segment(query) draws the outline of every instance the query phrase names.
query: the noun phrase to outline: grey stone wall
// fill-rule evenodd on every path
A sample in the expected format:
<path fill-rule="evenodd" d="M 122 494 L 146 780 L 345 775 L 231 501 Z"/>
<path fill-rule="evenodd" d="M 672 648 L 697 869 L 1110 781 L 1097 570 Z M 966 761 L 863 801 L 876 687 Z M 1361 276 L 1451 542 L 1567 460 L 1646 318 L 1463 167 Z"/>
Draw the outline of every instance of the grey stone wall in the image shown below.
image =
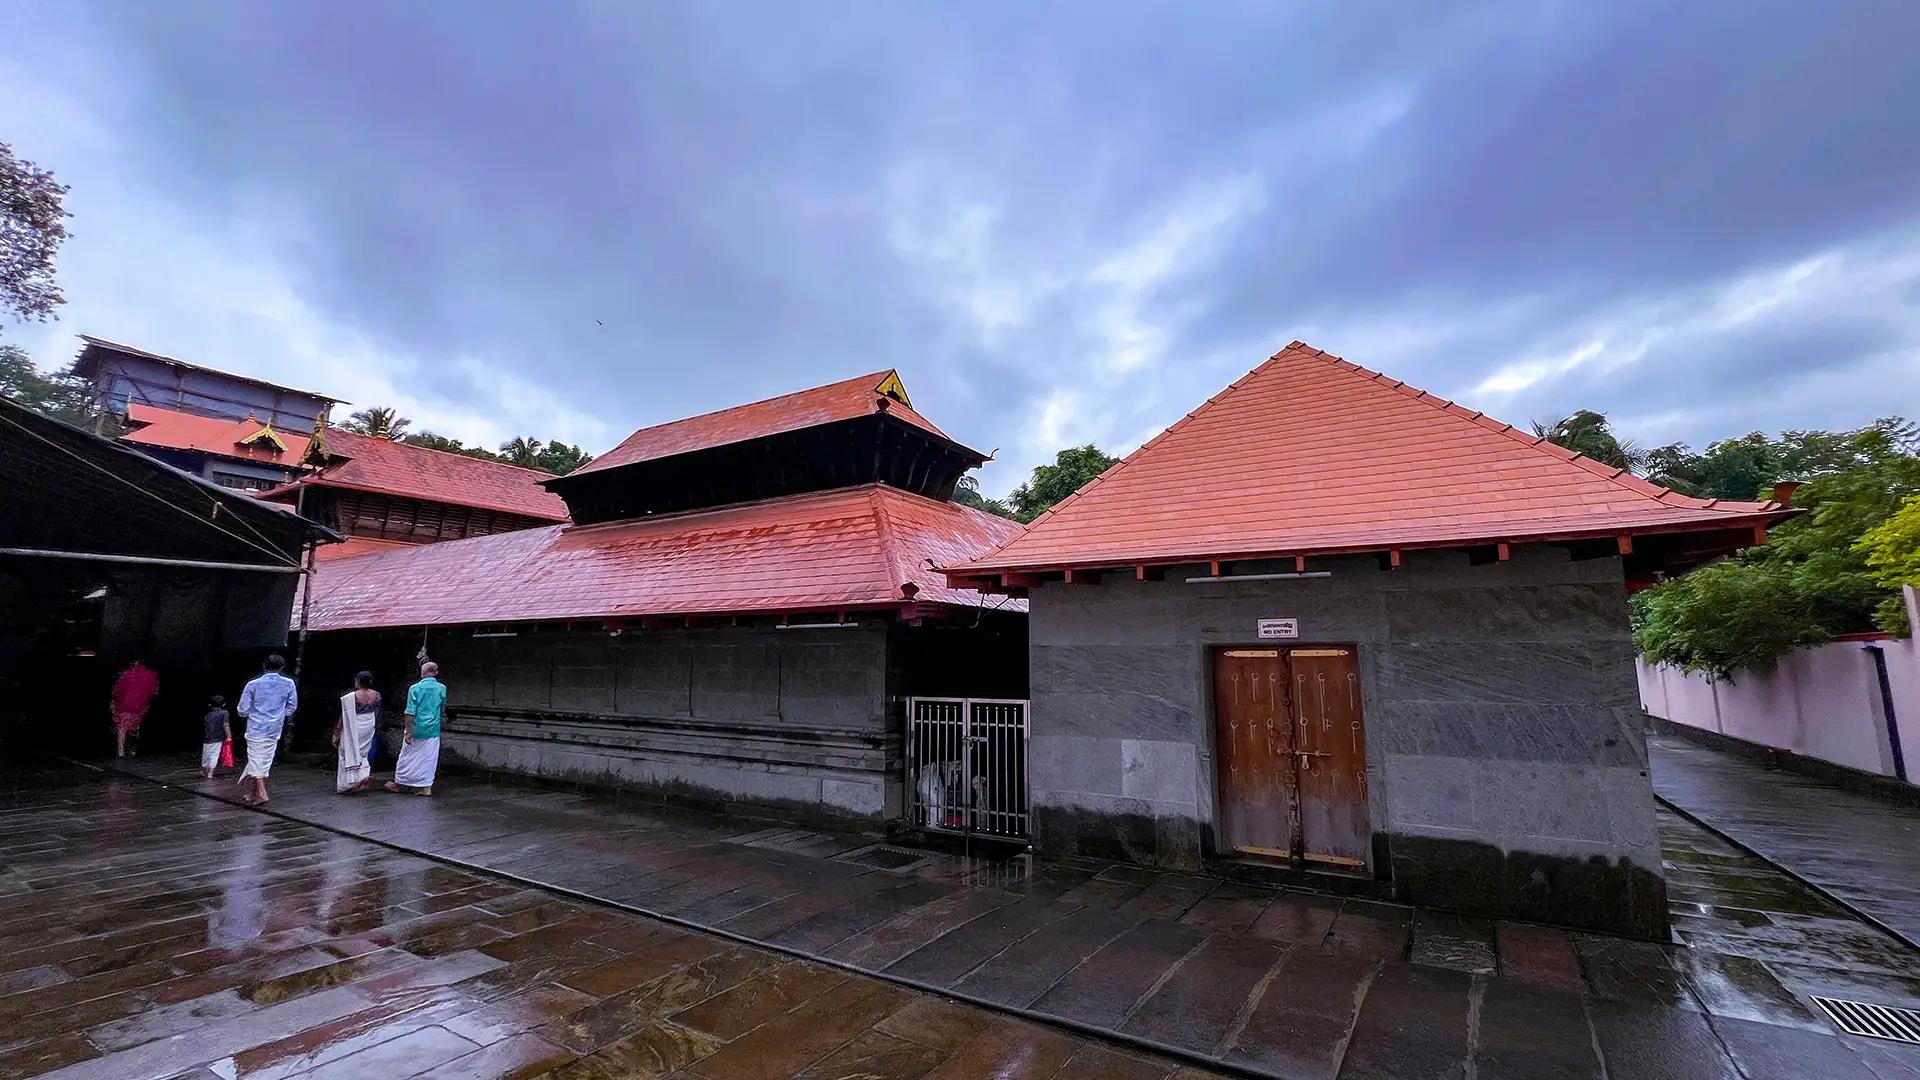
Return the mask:
<path fill-rule="evenodd" d="M 1313 561 L 1334 576 L 1262 582 L 1191 583 L 1205 568 L 1173 568 L 1162 581 L 1138 582 L 1118 573 L 1095 585 L 1046 584 L 1031 599 L 1032 781 L 1041 847 L 1190 868 L 1212 852 L 1215 802 L 1209 647 L 1255 642 L 1258 618 L 1297 617 L 1301 643 L 1357 644 L 1361 669 L 1376 874 L 1408 901 L 1656 935 L 1665 924 L 1664 890 L 1619 560 L 1571 561 L 1563 548 L 1524 546 L 1507 562 L 1473 566 L 1463 552 L 1409 552 L 1399 569 L 1387 570 L 1371 555 Z"/>
<path fill-rule="evenodd" d="M 449 758 L 462 764 L 548 778 L 608 784 L 653 793 L 669 801 L 721 807 L 741 806 L 877 819 L 900 813 L 899 736 L 889 712 L 887 626 L 879 624 L 832 630 L 777 630 L 769 626 L 637 631 L 615 637 L 597 629 L 531 632 L 512 637 L 474 637 L 467 628 L 431 632 L 427 646 L 450 689 L 450 717 L 442 747 Z"/>

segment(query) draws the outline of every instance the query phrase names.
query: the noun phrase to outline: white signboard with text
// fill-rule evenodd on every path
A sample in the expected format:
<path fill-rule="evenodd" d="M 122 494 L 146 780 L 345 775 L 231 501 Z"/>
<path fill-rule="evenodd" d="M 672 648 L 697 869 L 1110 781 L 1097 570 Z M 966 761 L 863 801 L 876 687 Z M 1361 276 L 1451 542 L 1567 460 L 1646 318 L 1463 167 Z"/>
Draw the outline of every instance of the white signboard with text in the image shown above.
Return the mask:
<path fill-rule="evenodd" d="M 1268 618 L 1257 620 L 1257 634 L 1260 639 L 1294 639 L 1298 637 L 1298 623 L 1296 618 Z"/>

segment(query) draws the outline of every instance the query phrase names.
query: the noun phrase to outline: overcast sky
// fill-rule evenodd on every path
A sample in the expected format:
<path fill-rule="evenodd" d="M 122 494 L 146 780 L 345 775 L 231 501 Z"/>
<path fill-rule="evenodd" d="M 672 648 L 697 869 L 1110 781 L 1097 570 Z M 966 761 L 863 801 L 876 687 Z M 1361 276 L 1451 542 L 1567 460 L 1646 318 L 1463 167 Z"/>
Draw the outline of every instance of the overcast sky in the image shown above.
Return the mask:
<path fill-rule="evenodd" d="M 917 406 L 962 442 L 999 453 L 982 486 L 998 494 L 1068 443 L 1131 449 L 1295 337 L 1517 423 L 1595 407 L 1641 443 L 1701 442 L 1758 428 L 1853 427 L 1887 412 L 1920 413 L 1920 3 L 1604 3 L 1461 5 L 866 3 L 0 3 L 0 138 L 73 186 L 59 323 L 0 328 L 44 363 L 65 363 L 80 331 L 406 413 L 420 426 L 491 444 L 521 432 L 606 449 L 636 427 L 887 367 L 898 367 Z"/>

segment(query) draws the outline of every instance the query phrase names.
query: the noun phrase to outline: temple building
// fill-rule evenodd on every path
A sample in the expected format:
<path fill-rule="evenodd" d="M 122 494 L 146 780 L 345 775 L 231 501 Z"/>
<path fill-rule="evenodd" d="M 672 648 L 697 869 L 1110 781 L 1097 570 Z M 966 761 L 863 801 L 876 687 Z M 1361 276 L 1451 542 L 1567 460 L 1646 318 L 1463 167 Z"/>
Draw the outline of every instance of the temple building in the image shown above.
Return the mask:
<path fill-rule="evenodd" d="M 296 506 L 302 515 L 346 535 L 346 542 L 317 549 L 321 562 L 393 548 L 481 536 L 566 522 L 566 502 L 542 486 L 552 474 L 328 427 L 312 444 L 300 439 L 305 467 L 293 481 L 264 492 L 262 498 Z"/>
<path fill-rule="evenodd" d="M 326 422 L 337 399 L 219 370 L 93 336 L 81 335 L 83 347 L 73 366 L 74 374 L 89 381 L 92 411 L 103 416 L 125 417 L 135 405 L 238 422 L 251 420 L 276 431 L 307 434 Z"/>
<path fill-rule="evenodd" d="M 125 407 L 123 440 L 149 456 L 223 487 L 245 491 L 265 491 L 285 484 L 303 474 L 313 427 L 289 431 L 250 416 L 240 419 L 191 413 L 134 402 Z"/>
<path fill-rule="evenodd" d="M 934 565 L 971 559 L 1018 533 L 1020 526 L 950 501 L 960 476 L 986 460 L 915 411 L 896 373 L 887 371 L 641 430 L 583 469 L 543 483 L 564 505 L 571 522 L 333 560 L 317 568 L 308 609 L 317 672 L 342 680 L 359 667 L 373 667 L 390 692 L 404 685 L 420 655 L 439 661 L 452 698 L 443 751 L 449 760 L 484 769 L 611 785 L 676 802 L 826 818 L 883 819 L 901 815 L 904 700 L 913 695 L 1025 696 L 1024 604 L 949 585 Z"/>
<path fill-rule="evenodd" d="M 1688 498 L 1296 341 L 991 552 L 943 564 L 950 586 L 1029 598 L 1032 717 L 1029 770 L 1035 843 L 1043 850 L 1288 877 L 1451 909 L 1662 936 L 1668 917 L 1626 604 L 1629 591 L 1671 571 L 1762 541 L 1768 524 L 1794 512 L 1781 504 Z"/>

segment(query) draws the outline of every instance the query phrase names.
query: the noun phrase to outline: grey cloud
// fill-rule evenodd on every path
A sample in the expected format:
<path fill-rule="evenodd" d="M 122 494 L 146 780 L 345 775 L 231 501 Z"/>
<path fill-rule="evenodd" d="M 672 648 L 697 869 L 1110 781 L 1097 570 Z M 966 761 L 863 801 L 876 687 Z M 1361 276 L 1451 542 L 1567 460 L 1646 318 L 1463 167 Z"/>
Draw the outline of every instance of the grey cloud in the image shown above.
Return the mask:
<path fill-rule="evenodd" d="M 1315 343 L 1447 393 L 1474 386 L 1499 365 L 1566 348 L 1595 320 L 1915 224 L 1920 152 L 1907 114 L 1920 95 L 1920 9 L 1898 4 L 1557 4 L 1433 10 L 1429 5 L 720 6 L 550 5 L 521 9 L 441 5 L 115 5 L 80 14 L 41 11 L 110 56 L 121 83 L 75 88 L 123 123 L 157 192 L 206 216 L 262 191 L 286 214 L 287 258 L 317 311 L 417 356 L 473 356 L 549 383 L 561 400 L 620 429 L 880 366 L 902 365 L 917 396 L 959 438 L 1006 451 L 989 487 L 1008 487 L 1032 462 L 1037 402 L 1066 387 L 1097 403 L 1097 437 L 1115 443 L 1177 416 L 1307 327 L 1347 338 Z M 1510 419 L 1658 393 L 1709 397 L 1739 369 L 1762 392 L 1804 364 L 1844 368 L 1920 346 L 1920 319 L 1797 309 L 1788 317 L 1604 373 L 1575 369 L 1502 405 Z M 1166 339 L 1156 359 L 1128 373 L 1106 367 L 1115 292 L 1094 270 L 1191 207 L 1195 191 L 1238 176 L 1259 189 L 1204 253 L 1146 281 L 1127 310 Z M 933 230 L 977 209 L 984 216 L 971 250 L 945 258 L 898 244 L 902 216 Z M 1019 303 L 1005 325 L 985 325 L 963 298 L 992 288 Z M 487 381 L 447 374 L 440 392 L 484 407 Z M 1709 407 L 1687 437 L 1720 435 Z M 1781 400 L 1776 427 L 1804 422 Z"/>

